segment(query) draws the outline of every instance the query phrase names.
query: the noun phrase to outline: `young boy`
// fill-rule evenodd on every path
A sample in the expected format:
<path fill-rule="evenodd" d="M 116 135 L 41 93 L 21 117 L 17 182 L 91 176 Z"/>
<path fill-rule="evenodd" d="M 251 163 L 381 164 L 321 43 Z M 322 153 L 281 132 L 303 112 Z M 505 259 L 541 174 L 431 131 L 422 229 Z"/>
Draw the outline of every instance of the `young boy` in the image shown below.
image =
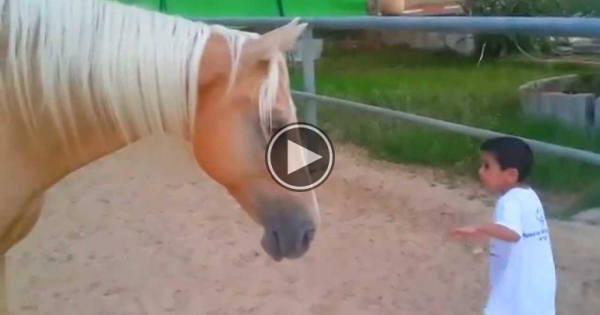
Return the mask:
<path fill-rule="evenodd" d="M 481 146 L 481 163 L 479 175 L 484 187 L 492 192 L 502 194 L 496 204 L 493 222 L 471 227 L 464 227 L 451 232 L 455 237 L 486 236 L 490 238 L 490 246 L 489 269 L 491 290 L 483 314 L 488 315 L 555 315 L 556 278 L 554 260 L 543 207 L 536 193 L 522 182 L 527 178 L 533 164 L 533 155 L 529 146 L 520 139 L 509 137 L 500 137 L 485 141 Z"/>

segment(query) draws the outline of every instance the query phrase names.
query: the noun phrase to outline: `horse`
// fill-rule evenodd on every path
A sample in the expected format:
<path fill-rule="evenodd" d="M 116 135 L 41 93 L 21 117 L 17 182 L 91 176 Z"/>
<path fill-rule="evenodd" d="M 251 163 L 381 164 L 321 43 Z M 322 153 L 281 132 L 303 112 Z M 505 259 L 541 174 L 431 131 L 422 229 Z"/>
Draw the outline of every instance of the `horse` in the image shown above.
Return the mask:
<path fill-rule="evenodd" d="M 278 185 L 270 176 L 265 165 L 265 151 L 269 138 L 279 129 L 298 120 L 291 94 L 285 54 L 292 49 L 307 26 L 297 19 L 263 34 L 237 30 L 220 25 L 203 23 L 131 5 L 105 0 L 0 0 L 0 165 L 0 314 L 8 314 L 6 264 L 8 251 L 28 235 L 38 220 L 44 204 L 44 193 L 67 175 L 96 160 L 123 148 L 144 137 L 160 133 L 186 140 L 198 167 L 229 193 L 253 222 L 265 229 L 259 244 L 273 260 L 298 259 L 307 252 L 320 224 L 319 205 L 314 191 L 292 192 Z M 287 158 L 305 159 L 302 155 Z"/>

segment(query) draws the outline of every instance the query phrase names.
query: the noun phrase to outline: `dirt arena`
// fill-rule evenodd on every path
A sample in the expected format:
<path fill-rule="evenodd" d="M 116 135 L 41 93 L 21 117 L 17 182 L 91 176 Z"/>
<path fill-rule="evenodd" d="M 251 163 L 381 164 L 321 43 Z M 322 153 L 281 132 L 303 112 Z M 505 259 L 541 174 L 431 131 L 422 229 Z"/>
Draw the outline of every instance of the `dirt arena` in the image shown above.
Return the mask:
<path fill-rule="evenodd" d="M 317 192 L 323 213 L 323 224 L 308 255 L 300 260 L 277 263 L 270 260 L 259 246 L 262 230 L 253 224 L 228 195 L 197 168 L 180 143 L 148 139 L 98 161 L 66 178 L 48 193 L 43 217 L 29 237 L 9 252 L 10 305 L 14 314 L 108 315 L 167 314 L 261 314 L 428 315 L 454 314 L 459 315 L 481 314 L 487 289 L 487 276 L 484 254 L 474 254 L 473 247 L 447 238 L 448 230 L 462 225 L 478 223 L 491 215 L 492 203 L 474 183 L 443 183 L 433 172 L 371 161 L 356 149 L 338 146 L 334 173 Z M 597 315 L 600 308 L 600 228 L 576 223 L 550 222 L 559 277 L 558 314 Z"/>

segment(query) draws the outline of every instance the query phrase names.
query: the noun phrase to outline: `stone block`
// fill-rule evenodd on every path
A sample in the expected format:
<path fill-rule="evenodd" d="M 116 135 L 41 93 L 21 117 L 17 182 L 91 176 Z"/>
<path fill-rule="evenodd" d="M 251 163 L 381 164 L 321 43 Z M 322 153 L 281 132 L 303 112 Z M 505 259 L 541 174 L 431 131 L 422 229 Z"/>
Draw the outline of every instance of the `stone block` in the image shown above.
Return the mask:
<path fill-rule="evenodd" d="M 561 98 L 562 93 L 556 92 L 548 92 L 544 93 L 540 93 L 538 99 L 538 112 L 541 116 L 549 118 L 557 118 L 555 114 L 555 104 L 560 101 L 560 96 Z"/>
<path fill-rule="evenodd" d="M 566 75 L 562 76 L 558 76 L 541 79 L 523 85 L 523 87 L 529 89 L 534 90 L 540 92 L 562 92 L 573 83 L 577 80 L 578 75 Z"/>
<path fill-rule="evenodd" d="M 600 225 L 600 208 L 594 208 L 584 211 L 583 211 L 573 216 L 572 219 L 575 221 L 585 223 L 592 225 Z"/>
<path fill-rule="evenodd" d="M 568 94 L 563 92 L 578 80 L 576 75 L 565 75 L 567 76 L 552 77 L 526 83 L 519 87 L 519 97 L 523 112 L 528 116 L 554 119 L 565 125 L 577 128 L 584 128 L 595 127 L 600 129 L 600 99 L 591 93 Z"/>
<path fill-rule="evenodd" d="M 540 101 L 539 99 L 541 95 L 540 93 L 528 90 L 521 90 L 519 94 L 520 101 L 523 111 L 526 115 L 535 117 L 540 116 L 540 112 L 539 105 Z"/>
<path fill-rule="evenodd" d="M 564 94 L 560 93 L 561 95 L 556 97 L 553 104 L 554 116 L 560 121 L 572 126 L 579 127 L 585 127 L 590 125 L 591 121 L 588 117 L 587 113 L 594 104 L 595 98 L 594 94 L 589 93 L 573 94 Z"/>

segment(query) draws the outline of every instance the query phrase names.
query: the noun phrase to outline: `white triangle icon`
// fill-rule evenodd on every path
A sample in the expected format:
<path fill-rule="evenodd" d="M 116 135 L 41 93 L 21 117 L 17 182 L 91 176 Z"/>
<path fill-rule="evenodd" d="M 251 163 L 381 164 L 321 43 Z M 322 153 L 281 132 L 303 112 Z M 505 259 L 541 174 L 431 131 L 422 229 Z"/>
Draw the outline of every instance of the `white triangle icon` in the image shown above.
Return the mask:
<path fill-rule="evenodd" d="M 287 142 L 287 173 L 288 175 L 295 171 L 308 165 L 324 157 L 315 153 L 289 140 Z M 302 154 L 304 158 L 300 158 Z"/>

